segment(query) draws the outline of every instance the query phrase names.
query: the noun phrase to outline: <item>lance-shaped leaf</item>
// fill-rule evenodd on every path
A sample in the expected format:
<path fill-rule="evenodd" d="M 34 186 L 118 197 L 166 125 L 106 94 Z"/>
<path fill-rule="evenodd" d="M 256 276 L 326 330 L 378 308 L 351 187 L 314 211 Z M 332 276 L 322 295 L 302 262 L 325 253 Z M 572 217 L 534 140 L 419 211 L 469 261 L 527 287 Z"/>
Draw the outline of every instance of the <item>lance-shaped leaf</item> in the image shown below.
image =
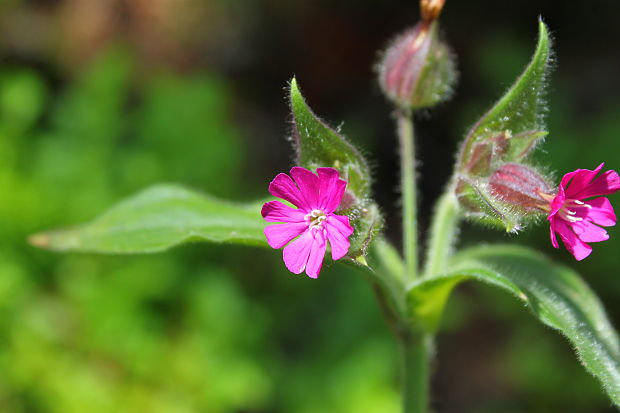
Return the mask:
<path fill-rule="evenodd" d="M 87 224 L 70 229 L 42 233 L 31 236 L 30 241 L 33 245 L 59 251 L 71 251 L 122 254 L 159 252 L 185 242 L 202 241 L 267 246 L 263 231 L 265 224 L 260 214 L 261 203 L 244 205 L 227 202 L 174 185 L 159 185 L 150 188 L 122 202 Z"/>
<path fill-rule="evenodd" d="M 297 153 L 297 164 L 313 171 L 318 167 L 332 167 L 339 170 L 342 178 L 348 181 L 347 191 L 359 199 L 367 198 L 370 194 L 370 174 L 368 166 L 365 160 L 358 150 L 340 134 L 328 126 L 314 114 L 305 101 L 298 87 L 296 79 L 292 78 L 290 85 L 290 101 L 293 117 L 293 134 L 295 141 Z"/>
<path fill-rule="evenodd" d="M 544 116 L 547 109 L 544 97 L 547 76 L 549 71 L 552 57 L 550 41 L 546 25 L 540 20 L 539 25 L 539 36 L 536 50 L 531 61 L 524 71 L 512 86 L 498 102 L 471 128 L 466 137 L 461 153 L 460 165 L 467 163 L 472 147 L 478 142 L 491 139 L 499 133 L 508 133 L 513 137 L 510 141 L 512 147 L 508 154 L 520 155 L 534 148 L 534 143 L 544 137 Z M 505 161 L 514 161 L 519 160 L 515 158 Z"/>
<path fill-rule="evenodd" d="M 571 343 L 584 367 L 600 381 L 615 404 L 620 407 L 620 347 L 617 335 L 609 321 L 597 297 L 581 278 L 570 269 L 555 265 L 536 252 L 524 248 L 511 246 L 485 246 L 464 251 L 453 257 L 448 273 L 421 280 L 411 287 L 408 294 L 409 303 L 413 312 L 420 321 L 420 327 L 430 331 L 436 330 L 446 302 L 452 290 L 462 281 L 475 280 L 498 287 L 519 299 L 539 321 L 563 334 Z"/>
<path fill-rule="evenodd" d="M 455 187 L 459 202 L 466 215 L 472 218 L 504 228 L 509 231 L 517 230 L 523 221 L 529 220 L 531 214 L 524 214 L 494 199 L 493 194 L 488 192 L 487 180 L 496 170 L 506 163 L 517 162 L 522 163 L 528 155 L 547 134 L 544 130 L 544 116 L 546 109 L 544 98 L 546 78 L 550 68 L 551 56 L 550 41 L 546 26 L 540 21 L 539 26 L 539 36 L 537 48 L 531 61 L 519 78 L 507 92 L 469 131 L 461 147 L 456 168 Z M 474 185 L 462 183 L 470 183 L 475 181 L 479 184 Z"/>
<path fill-rule="evenodd" d="M 336 131 L 328 126 L 314 114 L 305 101 L 298 87 L 296 79 L 292 79 L 290 85 L 290 101 L 293 117 L 293 134 L 296 145 L 297 155 L 297 164 L 311 170 L 315 170 L 319 167 L 332 167 L 339 170 L 341 177 L 347 181 L 347 189 L 339 213 L 349 216 L 352 225 L 355 231 L 350 239 L 351 245 L 348 255 L 353 258 L 366 254 L 367 247 L 381 227 L 382 223 L 382 217 L 377 207 L 370 198 L 370 172 L 366 161 L 357 149 L 341 135 Z"/>

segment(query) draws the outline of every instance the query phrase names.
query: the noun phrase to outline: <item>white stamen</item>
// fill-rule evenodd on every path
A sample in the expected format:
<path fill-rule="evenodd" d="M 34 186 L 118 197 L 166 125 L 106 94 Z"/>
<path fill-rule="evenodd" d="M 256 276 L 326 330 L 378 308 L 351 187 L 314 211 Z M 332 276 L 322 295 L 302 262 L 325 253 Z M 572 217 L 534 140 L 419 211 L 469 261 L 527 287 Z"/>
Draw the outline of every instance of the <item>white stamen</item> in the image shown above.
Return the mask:
<path fill-rule="evenodd" d="M 305 215 L 304 220 L 308 221 L 309 227 L 310 228 L 315 229 L 319 229 L 322 227 L 322 223 L 327 219 L 327 217 L 323 211 L 314 209 L 316 210 L 312 210 L 309 214 Z"/>
<path fill-rule="evenodd" d="M 565 203 L 565 205 L 570 205 L 574 207 L 581 207 L 590 209 L 593 207 L 592 206 L 584 202 L 579 200 L 571 199 L 572 200 L 567 200 Z"/>
<path fill-rule="evenodd" d="M 592 206 L 582 201 L 575 199 L 566 199 L 560 211 L 559 215 L 564 219 L 569 222 L 573 223 L 583 221 L 583 218 L 576 216 L 578 211 L 573 209 L 580 208 L 587 208 L 591 210 Z M 567 208 L 572 208 L 572 210 Z"/>

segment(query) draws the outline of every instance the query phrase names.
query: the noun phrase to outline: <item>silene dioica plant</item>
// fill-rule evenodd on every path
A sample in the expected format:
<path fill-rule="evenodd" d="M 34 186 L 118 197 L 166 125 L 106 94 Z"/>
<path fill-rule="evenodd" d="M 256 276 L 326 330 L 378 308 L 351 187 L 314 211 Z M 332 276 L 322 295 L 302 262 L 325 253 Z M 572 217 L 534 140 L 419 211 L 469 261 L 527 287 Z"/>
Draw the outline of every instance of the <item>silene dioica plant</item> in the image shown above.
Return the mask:
<path fill-rule="evenodd" d="M 591 255 L 593 243 L 609 239 L 605 227 L 616 225 L 614 210 L 606 196 L 620 189 L 620 177 L 614 170 L 603 170 L 603 164 L 566 173 L 557 184 L 541 168 L 530 161 L 530 155 L 547 136 L 544 124 L 545 102 L 543 96 L 552 55 L 546 25 L 539 21 L 539 39 L 532 60 L 505 95 L 469 129 L 460 146 L 453 174 L 436 206 L 425 251 L 420 251 L 418 240 L 413 114 L 449 98 L 456 77 L 453 55 L 439 33 L 438 20 L 444 0 L 421 0 L 421 21 L 390 43 L 378 66 L 379 83 L 393 105 L 400 148 L 403 243 L 402 255 L 382 237 L 382 211 L 372 198 L 369 165 L 353 144 L 318 118 L 306 103 L 294 78 L 289 85 L 296 161 L 289 173 L 279 173 L 268 186 L 269 193 L 280 200 L 243 205 L 226 202 L 176 186 L 166 185 L 153 187 L 119 204 L 93 221 L 77 228 L 38 234 L 31 238 L 32 244 L 53 250 L 107 253 L 158 253 L 182 242 L 201 241 L 242 244 L 283 249 L 283 263 L 291 272 L 317 278 L 326 258 L 358 267 L 373 285 L 381 306 L 401 347 L 403 412 L 420 413 L 429 410 L 429 390 L 430 362 L 437 357 L 434 340 L 447 301 L 456 286 L 467 279 L 490 284 L 510 293 L 544 324 L 562 333 L 571 343 L 583 367 L 598 379 L 614 404 L 620 407 L 620 347 L 618 338 L 595 294 L 573 270 L 555 265 L 531 249 L 510 245 L 488 245 L 460 250 L 455 248 L 457 228 L 463 218 L 515 233 L 534 223 L 549 223 L 551 245 L 557 249 L 561 244 L 579 261 Z"/>

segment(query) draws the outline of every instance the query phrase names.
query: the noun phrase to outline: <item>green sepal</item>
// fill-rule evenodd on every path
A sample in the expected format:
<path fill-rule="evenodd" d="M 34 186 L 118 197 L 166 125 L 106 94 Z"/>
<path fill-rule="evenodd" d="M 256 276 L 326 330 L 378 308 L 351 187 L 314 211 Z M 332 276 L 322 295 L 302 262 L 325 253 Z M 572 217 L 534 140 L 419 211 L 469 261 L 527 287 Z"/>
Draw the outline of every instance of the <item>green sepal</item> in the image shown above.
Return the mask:
<path fill-rule="evenodd" d="M 520 216 L 513 211 L 509 206 L 502 204 L 499 200 L 494 198 L 488 191 L 485 183 L 478 179 L 470 178 L 466 176 L 458 176 L 455 188 L 455 195 L 466 217 L 500 229 L 504 229 L 508 232 L 515 232 L 521 229 Z"/>
<path fill-rule="evenodd" d="M 347 256 L 354 258 L 367 255 L 368 248 L 383 226 L 383 218 L 376 204 L 366 199 L 345 210 L 340 210 L 335 213 L 342 215 L 346 215 L 350 218 L 350 223 L 354 229 L 354 232 L 349 239 L 350 243 L 350 247 Z"/>
<path fill-rule="evenodd" d="M 505 151 L 502 155 L 502 160 L 505 162 L 511 162 L 520 161 L 526 158 L 537 145 L 544 140 L 548 133 L 545 131 L 527 130 L 511 136 L 507 139 L 507 143 Z"/>
<path fill-rule="evenodd" d="M 447 45 L 441 38 L 437 22 L 434 22 L 430 30 L 431 43 L 426 54 L 424 65 L 410 99 L 411 109 L 415 110 L 432 107 L 450 98 L 457 79 L 457 71 L 454 57 L 450 49 Z"/>

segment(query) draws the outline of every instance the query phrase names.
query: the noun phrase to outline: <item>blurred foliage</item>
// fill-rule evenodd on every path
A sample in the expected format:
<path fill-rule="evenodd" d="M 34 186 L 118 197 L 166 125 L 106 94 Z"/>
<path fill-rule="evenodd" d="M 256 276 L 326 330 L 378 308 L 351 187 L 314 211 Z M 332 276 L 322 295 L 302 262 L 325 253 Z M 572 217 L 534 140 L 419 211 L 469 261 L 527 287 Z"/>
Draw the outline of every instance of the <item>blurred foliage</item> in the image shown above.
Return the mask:
<path fill-rule="evenodd" d="M 279 349 L 289 334 L 296 335 L 299 319 L 279 320 L 277 329 L 270 320 L 282 308 L 290 307 L 293 314 L 309 313 L 314 317 L 337 308 L 317 310 L 297 294 L 308 285 L 287 285 L 290 295 L 280 296 L 271 307 L 262 302 L 277 294 L 269 292 L 261 299 L 249 296 L 242 286 L 244 264 L 237 259 L 256 260 L 256 252 L 226 248 L 207 251 L 200 245 L 169 254 L 145 257 L 54 256 L 25 245 L 26 235 L 52 222 L 72 223 L 89 217 L 130 192 L 157 181 L 173 179 L 223 195 L 239 196 L 243 189 L 239 170 L 244 157 L 238 131 L 227 118 L 229 93 L 223 81 L 207 74 L 180 78 L 164 72 L 136 80 L 130 55 L 116 48 L 103 53 L 83 74 L 58 95 L 54 95 L 43 79 L 30 69 L 5 69 L 0 76 L 1 146 L 0 192 L 7 195 L 1 204 L 0 293 L 0 404 L 3 412 L 198 412 L 232 412 L 251 409 L 273 409 L 277 411 L 319 412 L 329 405 L 336 411 L 347 411 L 370 405 L 381 411 L 390 410 L 398 400 L 392 381 L 391 343 L 381 328 L 370 293 L 360 281 L 351 291 L 365 311 L 343 313 L 328 324 L 335 328 L 350 324 L 349 338 L 361 342 L 357 349 L 331 348 L 316 338 L 308 338 L 311 350 L 296 349 L 288 356 Z M 265 261 L 263 256 L 260 267 L 263 281 L 288 280 L 277 260 Z M 315 360 L 311 365 L 298 367 L 296 356 L 306 351 Z M 325 395 L 319 399 L 308 396 L 310 386 Z M 375 333 L 367 334 L 368 319 Z M 314 331 L 325 335 L 322 325 Z"/>
<path fill-rule="evenodd" d="M 174 181 L 223 197 L 244 201 L 264 196 L 268 180 L 287 167 L 292 156 L 286 135 L 285 82 L 296 73 L 315 109 L 329 119 L 346 119 L 343 130 L 372 156 L 376 196 L 386 211 L 388 232 L 397 239 L 398 223 L 393 191 L 397 175 L 388 106 L 372 86 L 375 54 L 391 36 L 416 20 L 416 2 L 247 0 L 241 1 L 124 0 L 128 12 L 88 9 L 121 3 L 84 0 L 0 0 L 0 319 L 0 409 L 3 413 L 174 412 L 395 412 L 398 408 L 396 350 L 363 277 L 336 265 L 326 269 L 317 283 L 285 272 L 278 252 L 193 244 L 162 255 L 136 257 L 62 256 L 34 249 L 24 242 L 28 234 L 52 227 L 64 227 L 90 219 L 112 204 L 152 183 Z M 508 86 L 528 60 L 539 13 L 555 34 L 559 67 L 550 79 L 550 134 L 536 162 L 561 173 L 607 160 L 609 168 L 620 169 L 618 55 L 602 38 L 617 38 L 617 2 L 572 1 L 560 10 L 552 0 L 506 3 L 497 11 L 490 1 L 448 2 L 441 19 L 447 37 L 458 57 L 462 81 L 453 100 L 419 123 L 423 211 L 427 211 L 451 172 L 452 149 L 468 126 Z M 541 327 L 518 305 L 493 289 L 466 286 L 454 295 L 439 339 L 434 390 L 435 409 L 443 413 L 582 412 L 614 412 L 595 380 L 582 370 L 562 338 Z M 499 240 L 532 245 L 578 270 L 601 296 L 617 326 L 620 321 L 618 267 L 618 228 L 611 228 L 612 240 L 597 246 L 591 258 L 576 265 L 565 252 L 550 249 L 547 229 L 543 224 L 515 238 L 466 225 L 462 244 Z"/>

